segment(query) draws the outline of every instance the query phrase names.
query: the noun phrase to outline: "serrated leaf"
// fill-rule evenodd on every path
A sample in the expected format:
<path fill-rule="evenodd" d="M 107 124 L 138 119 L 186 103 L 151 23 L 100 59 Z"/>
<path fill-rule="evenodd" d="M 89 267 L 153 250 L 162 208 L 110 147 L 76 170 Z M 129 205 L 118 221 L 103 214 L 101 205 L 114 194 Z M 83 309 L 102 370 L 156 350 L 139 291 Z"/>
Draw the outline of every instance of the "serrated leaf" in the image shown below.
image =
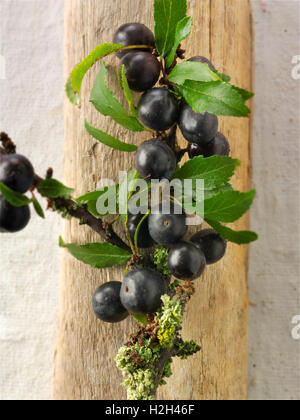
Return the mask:
<path fill-rule="evenodd" d="M 247 117 L 251 110 L 245 105 L 245 100 L 239 93 L 234 86 L 221 81 L 217 82 L 206 82 L 208 83 L 194 81 L 190 80 L 186 80 L 183 85 L 178 87 L 179 92 L 196 113 L 209 112 L 218 115 L 226 116 Z"/>
<path fill-rule="evenodd" d="M 104 132 L 92 126 L 86 121 L 85 122 L 85 127 L 88 133 L 101 143 L 113 149 L 125 152 L 134 152 L 137 150 L 137 146 L 128 144 L 123 142 Z"/>
<path fill-rule="evenodd" d="M 204 180 L 204 187 L 208 190 L 227 184 L 230 179 L 239 165 L 241 161 L 225 156 L 213 156 L 205 159 L 203 156 L 198 156 L 190 160 L 177 170 L 173 176 L 173 179 L 178 179 L 182 180 L 189 179 L 200 179 Z"/>
<path fill-rule="evenodd" d="M 229 191 L 233 191 L 232 185 L 228 184 L 223 185 L 210 189 L 204 189 L 204 191 L 198 190 L 196 182 L 193 182 L 192 190 L 185 193 L 183 197 L 183 206 L 187 213 L 196 214 L 203 218 L 204 216 L 203 212 L 204 210 L 204 202 L 205 200 L 214 196 L 222 192 Z"/>
<path fill-rule="evenodd" d="M 130 314 L 135 320 L 141 324 L 145 325 L 149 324 L 149 322 L 146 315 L 136 314 L 134 314 L 130 313 Z"/>
<path fill-rule="evenodd" d="M 256 193 L 255 189 L 245 193 L 234 191 L 228 191 L 222 192 L 204 201 L 204 210 L 205 220 L 215 221 L 229 223 L 233 222 L 237 220 L 245 214 L 249 209 L 254 199 Z"/>
<path fill-rule="evenodd" d="M 59 243 L 60 247 L 68 249 L 71 255 L 83 263 L 88 264 L 95 268 L 102 268 L 111 267 L 117 265 L 124 265 L 130 260 L 132 256 L 129 252 L 111 244 L 107 243 L 90 243 L 83 245 L 69 244 L 65 244 L 62 238 L 60 238 Z"/>
<path fill-rule="evenodd" d="M 186 17 L 187 7 L 187 0 L 154 0 L 154 10 L 155 32 L 155 39 L 156 47 L 161 57 L 166 57 L 173 47 L 175 42 L 175 33 L 177 25 L 182 19 Z"/>
<path fill-rule="evenodd" d="M 65 88 L 66 94 L 70 102 L 74 105 L 79 106 L 80 102 L 80 98 L 78 94 L 73 91 L 70 80 L 69 79 L 65 86 Z"/>
<path fill-rule="evenodd" d="M 58 198 L 60 197 L 68 199 L 73 195 L 74 189 L 70 188 L 69 188 L 64 185 L 59 181 L 51 178 L 52 179 L 47 179 L 42 181 L 38 183 L 37 188 L 39 192 L 39 193 L 48 198 Z"/>
<path fill-rule="evenodd" d="M 258 239 L 258 235 L 254 232 L 250 231 L 236 231 L 221 224 L 215 221 L 207 220 L 205 221 L 214 229 L 225 239 L 226 239 L 231 242 L 242 245 L 243 244 L 247 244 L 251 242 L 255 241 Z"/>
<path fill-rule="evenodd" d="M 45 219 L 45 215 L 43 210 L 40 204 L 36 198 L 35 197 L 32 201 L 34 208 L 36 212 L 41 218 Z"/>
<path fill-rule="evenodd" d="M 207 63 L 193 62 L 188 62 L 188 61 L 176 65 L 168 77 L 169 81 L 176 84 L 181 86 L 185 84 L 186 81 L 211 82 L 220 81 L 220 77 L 215 72 L 210 69 Z"/>
<path fill-rule="evenodd" d="M 0 182 L 0 191 L 1 193 L 10 204 L 15 207 L 23 207 L 30 204 L 33 201 L 24 195 L 11 189 L 4 184 Z"/>
<path fill-rule="evenodd" d="M 185 16 L 182 20 L 180 20 L 177 24 L 175 34 L 174 44 L 166 60 L 166 67 L 169 68 L 172 66 L 176 53 L 178 47 L 180 43 L 184 40 L 190 35 L 192 28 L 193 20 L 192 22 L 192 17 Z"/>
<path fill-rule="evenodd" d="M 124 92 L 124 94 L 128 103 L 130 113 L 135 117 L 137 118 L 138 116 L 138 111 L 134 104 L 132 95 L 125 72 L 125 67 L 126 66 L 122 65 L 119 70 L 119 83 Z"/>
<path fill-rule="evenodd" d="M 101 68 L 96 78 L 93 88 L 91 92 L 90 101 L 99 112 L 105 116 L 109 116 L 115 121 L 127 129 L 138 132 L 144 131 L 145 129 L 141 124 L 135 117 L 128 115 L 127 111 L 123 107 L 120 103 L 113 95 L 113 94 L 106 84 L 106 80 L 107 70 L 105 64 L 106 63 L 102 63 Z"/>

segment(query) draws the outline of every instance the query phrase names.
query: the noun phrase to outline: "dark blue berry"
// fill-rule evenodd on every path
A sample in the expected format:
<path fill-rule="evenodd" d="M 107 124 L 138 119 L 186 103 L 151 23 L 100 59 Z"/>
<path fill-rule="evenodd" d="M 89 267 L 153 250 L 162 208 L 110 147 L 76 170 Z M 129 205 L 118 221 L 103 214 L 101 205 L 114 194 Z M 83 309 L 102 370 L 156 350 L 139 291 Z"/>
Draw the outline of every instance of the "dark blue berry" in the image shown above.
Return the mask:
<path fill-rule="evenodd" d="M 152 270 L 145 268 L 139 268 L 141 269 L 136 269 L 128 273 L 124 278 L 120 294 L 122 303 L 130 313 L 137 314 L 151 314 L 157 311 L 161 305 L 161 296 L 165 294 L 167 289 L 165 281 L 160 275 L 160 274 Z"/>
<path fill-rule="evenodd" d="M 148 225 L 148 221 L 149 220 L 145 219 L 140 228 L 138 236 L 138 247 L 142 249 L 151 248 L 154 244 L 154 242 L 150 235 Z M 127 224 L 129 233 L 132 240 L 133 241 L 135 240 L 135 236 L 137 228 L 139 225 L 144 216 L 143 214 L 139 214 L 135 215 L 129 214 Z"/>
<path fill-rule="evenodd" d="M 191 240 L 204 254 L 206 258 L 207 264 L 213 264 L 217 262 L 223 258 L 226 252 L 227 242 L 215 231 L 211 229 L 207 229 L 199 232 L 193 236 Z"/>
<path fill-rule="evenodd" d="M 130 88 L 135 91 L 140 92 L 146 91 L 154 86 L 158 80 L 161 70 L 160 64 L 155 56 L 148 52 L 139 52 L 135 53 L 129 53 L 124 56 L 120 62 L 120 66 L 124 65 L 125 74 L 127 78 Z"/>
<path fill-rule="evenodd" d="M 113 43 L 120 44 L 125 46 L 138 45 L 144 45 L 154 47 L 155 42 L 154 41 L 154 35 L 152 31 L 144 25 L 140 23 L 130 23 L 122 25 L 115 34 L 113 39 Z M 132 52 L 143 51 L 142 49 L 134 49 L 130 50 L 125 50 L 116 54 L 120 58 L 124 57 L 128 52 Z"/>
<path fill-rule="evenodd" d="M 191 159 L 197 156 L 201 156 L 208 157 L 216 155 L 223 156 L 229 156 L 230 152 L 230 146 L 228 141 L 224 135 L 219 132 L 214 139 L 209 143 L 205 145 L 201 146 L 194 143 L 190 143 L 188 147 L 188 152 Z"/>
<path fill-rule="evenodd" d="M 187 141 L 203 146 L 209 143 L 216 135 L 218 131 L 218 119 L 216 115 L 205 112 L 199 113 L 194 112 L 192 108 L 188 104 L 183 104 L 181 108 L 179 120 L 179 126 L 181 130 L 183 135 Z"/>
<path fill-rule="evenodd" d="M 12 206 L 3 196 L 0 196 L 0 232 L 5 232 L 14 233 L 22 230 L 26 227 L 29 222 L 30 218 L 30 211 L 29 206 L 17 207 Z"/>
<path fill-rule="evenodd" d="M 179 114 L 179 108 L 178 103 L 175 97 L 165 88 L 153 88 L 144 93 L 140 100 L 138 108 L 139 112 L 139 117 L 142 123 L 147 127 L 153 130 L 160 131 L 164 131 L 169 129 L 177 122 Z"/>
<path fill-rule="evenodd" d="M 154 241 L 158 243 L 158 244 L 167 245 L 173 244 L 182 239 L 185 235 L 187 231 L 186 219 L 186 215 L 181 206 L 175 205 L 171 202 L 170 210 L 165 210 L 163 204 L 160 204 L 157 208 L 153 209 L 149 217 L 149 230 L 150 234 Z"/>
<path fill-rule="evenodd" d="M 21 155 L 15 154 L 6 155 L 1 158 L 0 165 L 0 181 L 11 189 L 21 193 L 25 193 L 32 186 L 34 178 L 34 170 L 31 164 L 27 158 Z"/>
<path fill-rule="evenodd" d="M 169 268 L 173 276 L 178 279 L 185 280 L 194 280 L 200 277 L 203 273 L 205 269 L 206 265 L 206 261 L 203 252 L 199 249 L 192 243 L 182 241 L 176 244 L 170 249 L 169 256 Z"/>
<path fill-rule="evenodd" d="M 98 288 L 94 295 L 92 300 L 92 304 L 94 312 L 98 319 L 106 322 L 113 323 L 121 322 L 129 316 L 129 314 L 122 304 L 120 298 L 120 294 L 122 283 L 118 282 L 110 282 L 105 284 Z"/>
<path fill-rule="evenodd" d="M 136 153 L 135 158 L 135 162 L 136 168 L 139 174 L 142 178 L 153 179 L 169 179 L 174 173 L 176 169 L 177 165 L 177 160 L 175 154 L 169 146 L 165 143 L 161 141 L 157 140 L 150 140 L 141 144 Z"/>

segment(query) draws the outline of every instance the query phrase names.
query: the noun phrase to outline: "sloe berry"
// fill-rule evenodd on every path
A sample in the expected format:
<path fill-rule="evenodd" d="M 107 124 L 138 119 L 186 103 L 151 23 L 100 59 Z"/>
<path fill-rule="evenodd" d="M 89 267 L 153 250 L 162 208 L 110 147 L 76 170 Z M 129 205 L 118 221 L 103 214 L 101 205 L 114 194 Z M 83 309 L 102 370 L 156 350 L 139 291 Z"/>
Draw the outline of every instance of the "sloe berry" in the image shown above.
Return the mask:
<path fill-rule="evenodd" d="M 157 311 L 161 305 L 161 296 L 165 294 L 167 289 L 166 284 L 164 280 L 159 273 L 156 272 L 147 268 L 139 268 L 128 273 L 123 280 L 121 291 L 121 301 L 123 305 L 130 313 L 137 314 L 151 314 Z"/>
<path fill-rule="evenodd" d="M 223 156 L 229 156 L 230 152 L 230 146 L 228 141 L 224 135 L 220 133 L 217 133 L 216 137 L 208 144 L 202 146 L 194 143 L 190 143 L 188 147 L 188 152 L 191 159 L 197 156 L 201 156 L 208 157 L 216 155 Z"/>
<path fill-rule="evenodd" d="M 181 130 L 183 135 L 187 141 L 203 146 L 210 142 L 216 135 L 218 131 L 218 118 L 216 115 L 206 112 L 198 113 L 194 112 L 192 108 L 187 104 L 183 104 L 181 108 L 179 120 L 179 126 Z"/>
<path fill-rule="evenodd" d="M 92 300 L 92 304 L 94 312 L 98 319 L 106 322 L 113 323 L 121 322 L 129 316 L 129 314 L 122 304 L 120 298 L 120 294 L 122 283 L 114 281 L 103 284 L 100 288 L 98 288 L 94 295 Z"/>
<path fill-rule="evenodd" d="M 170 203 L 170 211 L 165 211 L 162 203 L 156 208 L 152 212 L 149 217 L 149 231 L 151 236 L 156 243 L 163 245 L 168 245 L 173 244 L 182 239 L 185 235 L 187 231 L 186 219 L 186 215 L 183 209 L 178 205 L 173 204 L 175 203 Z"/>
<path fill-rule="evenodd" d="M 11 154 L 3 156 L 0 162 L 0 181 L 11 189 L 21 193 L 25 193 L 32 186 L 34 178 L 34 170 L 31 164 L 27 158 L 21 155 L 15 154 Z"/>
<path fill-rule="evenodd" d="M 204 254 L 206 258 L 207 264 L 213 264 L 217 262 L 223 258 L 226 252 L 227 244 L 224 238 L 223 238 L 214 230 L 210 229 L 206 229 L 199 232 L 192 237 L 191 240 Z"/>
<path fill-rule="evenodd" d="M 175 97 L 165 88 L 154 88 L 145 92 L 142 96 L 139 103 L 138 107 L 139 113 L 139 117 L 142 123 L 147 127 L 153 130 L 159 131 L 163 131 L 167 130 L 173 126 L 178 119 L 179 113 L 179 106 L 177 101 Z"/>
<path fill-rule="evenodd" d="M 115 34 L 113 39 L 113 43 L 120 44 L 125 46 L 138 45 L 146 45 L 154 48 L 155 43 L 154 39 L 154 35 L 152 31 L 144 25 L 140 23 L 128 23 L 123 25 L 119 28 Z M 128 52 L 132 52 L 143 51 L 143 49 L 133 49 L 131 50 L 127 50 L 117 53 L 117 56 L 120 58 L 124 57 Z"/>
<path fill-rule="evenodd" d="M 172 176 L 176 169 L 177 165 L 177 160 L 175 154 L 169 146 L 165 143 L 161 141 L 157 140 L 150 140 L 141 144 L 136 153 L 135 158 L 135 162 L 136 168 L 139 174 L 142 178 L 157 179 L 168 179 Z"/>
<path fill-rule="evenodd" d="M 205 257 L 203 252 L 192 243 L 186 242 L 181 241 L 170 248 L 168 264 L 172 275 L 178 279 L 185 280 L 194 280 L 198 278 L 202 275 L 204 271 L 206 266 L 206 262 Z"/>
<path fill-rule="evenodd" d="M 30 211 L 29 206 L 17 207 L 12 206 L 3 196 L 0 196 L 0 232 L 5 232 L 14 233 L 22 230 L 26 227 L 29 222 L 30 218 Z"/>

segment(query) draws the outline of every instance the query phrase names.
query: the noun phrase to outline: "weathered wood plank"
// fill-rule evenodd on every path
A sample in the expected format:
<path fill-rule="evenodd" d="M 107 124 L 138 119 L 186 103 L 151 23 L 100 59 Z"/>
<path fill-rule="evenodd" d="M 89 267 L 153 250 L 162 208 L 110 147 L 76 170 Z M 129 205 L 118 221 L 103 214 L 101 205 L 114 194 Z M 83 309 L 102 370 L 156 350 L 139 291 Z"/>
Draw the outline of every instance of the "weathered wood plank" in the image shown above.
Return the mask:
<path fill-rule="evenodd" d="M 247 398 L 248 306 L 247 277 L 247 247 L 229 246 L 227 256 L 223 261 L 207 270 L 207 274 L 198 282 L 196 294 L 189 305 L 184 328 L 184 337 L 196 340 L 202 347 L 202 352 L 186 362 L 174 362 L 174 375 L 167 386 L 161 389 L 158 397 L 165 399 L 241 399 Z M 92 313 L 91 298 L 95 289 L 106 281 L 122 279 L 122 269 L 116 268 L 98 271 L 81 264 L 65 253 L 64 257 L 54 376 L 54 398 L 70 400 L 103 399 L 125 399 L 125 393 L 120 385 L 121 377 L 113 362 L 118 349 L 135 329 L 135 323 L 130 320 L 120 325 L 111 325 L 98 322 Z M 195 55 L 206 55 L 220 69 L 233 77 L 233 82 L 245 88 L 251 88 L 252 44 L 251 10 L 249 0 L 198 0 L 189 2 L 189 9 L 194 21 L 194 29 L 189 41 L 185 43 L 187 57 Z M 133 155 L 113 151 L 93 141 L 85 131 L 83 125 L 85 117 L 99 128 L 127 141 L 139 143 L 147 138 L 147 134 L 132 134 L 95 112 L 86 100 L 80 111 L 65 102 L 65 180 L 67 184 L 76 188 L 76 193 L 81 194 L 94 189 L 100 178 L 111 178 L 116 181 L 120 169 L 127 170 L 133 166 Z M 65 4 L 65 70 L 66 78 L 74 65 L 99 43 L 111 41 L 114 32 L 122 23 L 137 21 L 153 26 L 152 2 L 141 0 L 112 0 L 108 1 L 88 0 L 67 0 Z M 250 185 L 250 150 L 251 126 L 248 119 L 221 118 L 221 130 L 230 140 L 233 156 L 242 160 L 242 165 L 235 180 L 235 186 L 245 191 Z M 88 228 L 78 227 L 77 221 L 66 222 L 64 236 L 66 240 L 81 243 L 99 240 Z M 84 81 L 82 97 L 87 99 L 95 76 L 99 67 L 97 64 Z M 245 218 L 236 225 L 240 228 L 247 228 L 249 219 Z M 117 65 L 117 58 L 109 58 L 108 63 Z M 112 83 L 116 83 L 114 77 L 110 75 Z"/>

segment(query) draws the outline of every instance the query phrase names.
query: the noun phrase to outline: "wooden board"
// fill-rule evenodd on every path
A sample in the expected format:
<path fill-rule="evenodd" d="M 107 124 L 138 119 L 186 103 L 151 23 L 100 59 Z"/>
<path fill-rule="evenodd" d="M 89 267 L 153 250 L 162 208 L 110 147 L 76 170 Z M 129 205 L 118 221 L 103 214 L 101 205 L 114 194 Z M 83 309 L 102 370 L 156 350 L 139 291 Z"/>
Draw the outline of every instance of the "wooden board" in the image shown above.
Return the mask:
<path fill-rule="evenodd" d="M 247 399 L 248 333 L 247 247 L 230 244 L 226 258 L 216 265 L 208 268 L 206 274 L 197 284 L 197 291 L 189 305 L 184 324 L 184 336 L 188 339 L 195 339 L 202 347 L 202 352 L 187 361 L 175 361 L 174 374 L 169 383 L 158 392 L 161 399 L 185 399 L 222 400 Z M 127 397 L 121 385 L 121 377 L 113 361 L 118 349 L 136 328 L 135 322 L 129 320 L 119 325 L 109 325 L 96 320 L 91 308 L 91 297 L 98 286 L 110 280 L 122 280 L 122 269 L 96 270 L 77 261 L 65 253 L 63 260 L 63 270 L 55 362 L 54 399 L 71 400 L 123 399 Z M 186 56 L 203 55 L 211 59 L 219 70 L 231 75 L 234 83 L 242 87 L 251 89 L 252 79 L 252 28 L 250 2 L 246 0 L 198 0 L 189 2 L 189 13 L 193 16 L 194 26 L 192 35 L 184 45 L 187 50 Z M 118 181 L 119 170 L 127 170 L 133 167 L 133 155 L 114 151 L 96 143 L 84 130 L 84 118 L 101 129 L 129 142 L 140 143 L 147 138 L 147 134 L 133 134 L 95 112 L 88 102 L 89 92 L 99 67 L 98 63 L 89 74 L 83 85 L 82 96 L 85 100 L 80 111 L 65 102 L 65 182 L 76 189 L 78 195 L 94 189 L 100 178 L 108 178 Z M 98 44 L 111 41 L 115 30 L 123 23 L 139 21 L 153 28 L 152 1 L 138 0 L 66 0 L 65 5 L 65 72 L 66 78 L 71 69 Z M 235 118 L 221 118 L 221 131 L 229 138 L 233 156 L 241 160 L 242 164 L 233 185 L 243 191 L 249 189 L 251 172 L 250 156 L 251 120 Z M 66 222 L 64 240 L 79 243 L 100 240 L 87 228 L 79 227 L 77 221 Z M 248 218 L 244 218 L 235 227 L 248 228 Z M 116 79 L 111 68 L 110 83 L 116 86 Z M 117 59 L 113 57 L 106 61 L 113 66 L 117 66 Z"/>

